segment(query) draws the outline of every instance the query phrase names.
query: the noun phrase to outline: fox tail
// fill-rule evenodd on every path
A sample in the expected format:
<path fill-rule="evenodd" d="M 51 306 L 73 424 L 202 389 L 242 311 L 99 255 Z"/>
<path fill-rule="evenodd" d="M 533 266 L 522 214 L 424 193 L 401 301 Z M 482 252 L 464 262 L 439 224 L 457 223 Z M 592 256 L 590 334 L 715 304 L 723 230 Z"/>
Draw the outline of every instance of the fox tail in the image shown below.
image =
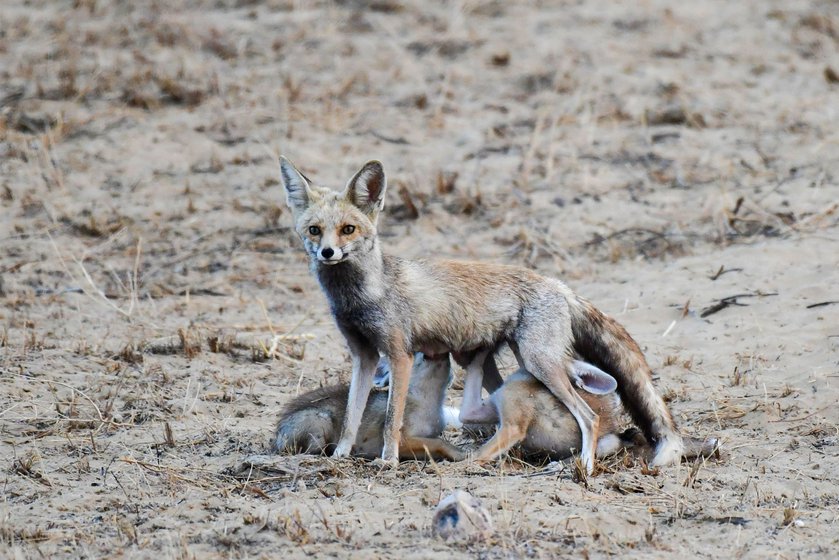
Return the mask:
<path fill-rule="evenodd" d="M 655 448 L 651 466 L 678 464 L 684 452 L 683 440 L 668 407 L 653 385 L 651 370 L 638 345 L 621 325 L 595 308 L 592 304 L 581 298 L 570 299 L 571 323 L 574 339 L 574 350 L 586 361 L 611 374 L 618 382 L 617 391 L 635 423 Z"/>

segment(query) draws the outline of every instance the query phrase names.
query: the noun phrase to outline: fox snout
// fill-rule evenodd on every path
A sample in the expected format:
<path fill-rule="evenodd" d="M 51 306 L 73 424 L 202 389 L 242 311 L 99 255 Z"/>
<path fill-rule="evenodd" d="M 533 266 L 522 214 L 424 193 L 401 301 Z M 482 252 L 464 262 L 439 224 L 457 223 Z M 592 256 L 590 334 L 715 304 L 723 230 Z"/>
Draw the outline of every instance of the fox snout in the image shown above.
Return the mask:
<path fill-rule="evenodd" d="M 335 264 L 341 261 L 344 257 L 344 253 L 341 248 L 335 248 L 326 246 L 328 247 L 321 247 L 318 253 L 318 259 L 321 263 L 328 264 Z"/>
<path fill-rule="evenodd" d="M 299 235 L 303 241 L 306 250 L 312 260 L 324 265 L 333 265 L 348 259 L 352 243 L 346 243 L 342 245 L 342 240 L 339 236 L 326 233 L 322 233 L 317 236 L 313 236 L 309 231 L 305 231 Z"/>

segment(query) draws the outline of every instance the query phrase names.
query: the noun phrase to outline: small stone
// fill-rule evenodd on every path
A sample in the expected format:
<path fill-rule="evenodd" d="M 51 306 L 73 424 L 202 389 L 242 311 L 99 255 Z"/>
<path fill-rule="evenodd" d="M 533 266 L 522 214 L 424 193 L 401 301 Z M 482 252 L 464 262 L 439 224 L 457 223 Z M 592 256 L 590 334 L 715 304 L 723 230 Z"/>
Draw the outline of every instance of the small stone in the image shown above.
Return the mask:
<path fill-rule="evenodd" d="M 475 541 L 487 538 L 492 532 L 492 522 L 488 512 L 483 507 L 480 501 L 466 491 L 457 490 L 441 500 L 436 509 L 433 520 L 433 533 L 445 540 L 470 541 Z"/>

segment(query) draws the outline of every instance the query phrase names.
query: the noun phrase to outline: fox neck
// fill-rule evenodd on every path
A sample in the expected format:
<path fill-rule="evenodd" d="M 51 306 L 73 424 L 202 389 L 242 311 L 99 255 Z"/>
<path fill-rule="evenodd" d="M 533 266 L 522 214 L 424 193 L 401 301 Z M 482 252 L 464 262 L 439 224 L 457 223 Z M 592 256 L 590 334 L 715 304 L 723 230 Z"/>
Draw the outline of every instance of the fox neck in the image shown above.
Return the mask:
<path fill-rule="evenodd" d="M 334 311 L 340 309 L 353 308 L 376 302 L 384 297 L 384 259 L 377 241 L 374 241 L 372 247 L 362 255 L 355 255 L 343 262 L 333 265 L 326 265 L 316 261 L 312 261 L 312 268 Z"/>

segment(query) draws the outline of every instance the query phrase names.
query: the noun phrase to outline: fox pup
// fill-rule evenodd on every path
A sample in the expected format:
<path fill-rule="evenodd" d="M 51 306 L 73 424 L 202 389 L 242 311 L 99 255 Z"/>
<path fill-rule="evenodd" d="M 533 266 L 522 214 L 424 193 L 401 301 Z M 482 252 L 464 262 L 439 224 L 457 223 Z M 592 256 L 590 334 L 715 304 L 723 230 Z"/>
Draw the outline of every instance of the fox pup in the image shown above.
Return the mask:
<path fill-rule="evenodd" d="M 498 412 L 499 426 L 494 436 L 480 447 L 473 458 L 478 462 L 486 462 L 496 458 L 518 443 L 526 455 L 546 456 L 555 460 L 564 459 L 580 448 L 582 437 L 578 425 L 568 411 L 544 385 L 524 370 L 519 370 L 507 378 L 501 387 L 491 395 L 490 400 Z M 600 417 L 596 451 L 598 457 L 610 455 L 622 449 L 644 450 L 647 446 L 644 437 L 633 427 L 619 433 L 620 419 L 623 409 L 620 397 L 614 392 L 618 384 L 613 377 L 588 363 L 575 360 L 572 367 L 578 393 Z M 711 456 L 716 452 L 717 440 L 712 438 L 703 441 L 685 436 L 683 457 Z"/>
<path fill-rule="evenodd" d="M 467 377 L 479 378 L 487 354 L 504 342 L 511 347 L 521 367 L 538 379 L 564 404 L 581 428 L 581 460 L 590 473 L 593 467 L 598 416 L 570 384 L 570 356 L 576 353 L 588 362 L 613 373 L 618 381 L 618 390 L 637 425 L 656 447 L 653 465 L 674 463 L 681 457 L 682 440 L 669 410 L 652 384 L 651 372 L 638 345 L 618 323 L 603 314 L 560 282 L 521 267 L 471 262 L 415 260 L 383 255 L 375 227 L 384 203 L 386 179 L 381 162 L 369 161 L 351 178 L 343 192 L 315 187 L 285 158 L 280 159 L 281 177 L 296 227 L 310 260 L 311 267 L 329 301 L 334 318 L 349 347 L 354 362 L 343 429 L 334 454 L 342 457 L 351 453 L 371 388 L 380 351 L 387 357 L 393 371 L 385 423 L 382 461 L 393 464 L 398 462 L 398 451 L 414 351 L 435 355 L 451 352 L 477 352 L 476 365 L 467 369 Z"/>
<path fill-rule="evenodd" d="M 443 405 L 446 390 L 451 381 L 451 371 L 448 354 L 435 358 L 416 354 L 407 397 L 402 440 L 399 449 L 400 459 L 411 459 L 429 454 L 435 459 L 461 460 L 465 458 L 465 453 L 453 445 L 440 438 L 445 426 Z M 345 384 L 318 389 L 299 396 L 286 405 L 282 413 L 273 443 L 274 449 L 279 452 L 332 453 L 338 441 L 346 407 L 349 389 Z M 383 448 L 383 436 L 388 396 L 383 390 L 372 393 L 363 414 L 354 447 L 354 454 L 362 457 L 373 458 L 380 456 Z"/>

